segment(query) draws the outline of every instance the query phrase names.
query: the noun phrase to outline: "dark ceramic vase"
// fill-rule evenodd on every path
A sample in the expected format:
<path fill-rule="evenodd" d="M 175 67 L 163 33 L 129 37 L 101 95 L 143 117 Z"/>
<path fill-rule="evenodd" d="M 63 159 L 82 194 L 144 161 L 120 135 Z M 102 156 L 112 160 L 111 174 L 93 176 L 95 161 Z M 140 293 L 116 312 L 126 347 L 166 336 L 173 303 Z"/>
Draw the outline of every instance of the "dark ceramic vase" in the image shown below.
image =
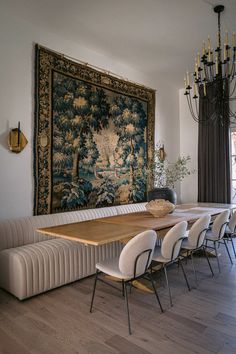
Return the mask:
<path fill-rule="evenodd" d="M 177 201 L 177 196 L 176 192 L 172 189 L 167 187 L 163 188 L 155 188 L 149 191 L 148 194 L 148 201 L 156 199 L 164 199 L 169 201 L 175 205 L 176 205 Z"/>

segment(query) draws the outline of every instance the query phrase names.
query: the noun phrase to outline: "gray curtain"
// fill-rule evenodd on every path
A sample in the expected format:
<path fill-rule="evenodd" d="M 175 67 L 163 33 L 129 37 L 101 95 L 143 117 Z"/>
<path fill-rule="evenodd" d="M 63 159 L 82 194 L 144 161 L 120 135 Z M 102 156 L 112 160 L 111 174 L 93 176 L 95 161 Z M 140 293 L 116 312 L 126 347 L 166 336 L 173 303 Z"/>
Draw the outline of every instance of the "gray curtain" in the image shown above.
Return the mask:
<path fill-rule="evenodd" d="M 207 105 L 207 100 L 203 98 L 203 92 L 200 92 L 199 109 L 200 118 L 204 119 L 208 113 L 212 114 L 217 109 L 219 113 L 217 119 L 207 123 L 199 123 L 198 148 L 198 202 L 231 203 L 231 191 L 230 168 L 229 122 L 228 119 L 229 101 L 227 99 L 221 107 L 219 104 L 219 100 L 217 100 L 213 103 Z M 207 88 L 207 96 L 210 100 L 219 94 L 219 86 L 213 85 Z M 228 88 L 228 83 L 226 82 L 226 88 Z"/>

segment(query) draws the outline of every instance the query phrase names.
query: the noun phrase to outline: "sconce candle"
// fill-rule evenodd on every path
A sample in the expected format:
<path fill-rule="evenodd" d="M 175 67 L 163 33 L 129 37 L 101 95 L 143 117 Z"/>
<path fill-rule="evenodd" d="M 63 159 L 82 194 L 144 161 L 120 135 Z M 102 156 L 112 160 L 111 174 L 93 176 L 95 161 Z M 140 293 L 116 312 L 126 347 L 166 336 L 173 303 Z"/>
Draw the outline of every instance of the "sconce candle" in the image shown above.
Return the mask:
<path fill-rule="evenodd" d="M 159 148 L 159 152 L 160 160 L 163 161 L 165 160 L 165 157 L 166 153 L 165 155 L 164 145 L 161 145 L 163 146 Z"/>
<path fill-rule="evenodd" d="M 21 135 L 20 126 L 20 120 L 18 123 L 18 147 L 20 144 L 20 133 Z"/>
<path fill-rule="evenodd" d="M 10 130 L 8 138 L 8 145 L 10 150 L 15 153 L 19 153 L 20 152 L 24 149 L 28 142 L 26 138 L 21 130 L 20 126 L 20 122 L 18 122 L 18 127 Z"/>

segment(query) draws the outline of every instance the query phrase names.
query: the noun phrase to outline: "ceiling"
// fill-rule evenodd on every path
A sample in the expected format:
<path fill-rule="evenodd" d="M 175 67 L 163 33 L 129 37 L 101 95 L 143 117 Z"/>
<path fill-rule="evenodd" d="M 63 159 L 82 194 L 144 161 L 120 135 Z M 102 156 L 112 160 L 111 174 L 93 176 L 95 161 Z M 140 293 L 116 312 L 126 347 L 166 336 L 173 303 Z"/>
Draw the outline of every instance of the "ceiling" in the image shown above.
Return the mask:
<path fill-rule="evenodd" d="M 174 86 L 183 87 L 183 77 L 186 69 L 193 70 L 194 56 L 209 34 L 212 40 L 216 38 L 217 24 L 217 18 L 213 10 L 213 6 L 220 3 L 225 5 L 225 11 L 222 16 L 222 29 L 231 32 L 236 31 L 236 0 L 178 0 L 1 0 L 9 10 L 29 21 L 40 25 L 49 30 L 86 47 L 124 63 L 152 77 L 163 76 L 172 81 Z"/>

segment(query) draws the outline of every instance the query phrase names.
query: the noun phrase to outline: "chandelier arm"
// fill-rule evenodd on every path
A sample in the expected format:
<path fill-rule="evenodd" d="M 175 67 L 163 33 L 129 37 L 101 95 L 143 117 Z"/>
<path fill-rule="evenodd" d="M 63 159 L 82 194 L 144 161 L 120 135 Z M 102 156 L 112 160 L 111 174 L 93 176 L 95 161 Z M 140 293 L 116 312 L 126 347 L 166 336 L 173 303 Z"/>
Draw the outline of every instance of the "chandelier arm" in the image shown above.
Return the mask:
<path fill-rule="evenodd" d="M 187 100 L 189 109 L 191 114 L 194 119 L 195 120 L 196 120 L 195 113 L 194 115 L 191 99 L 190 95 L 191 94 L 187 95 Z"/>
<path fill-rule="evenodd" d="M 211 81 L 212 74 L 211 71 L 211 67 L 209 64 L 208 71 L 208 82 Z"/>
<path fill-rule="evenodd" d="M 230 76 L 230 70 L 231 72 L 230 68 L 230 64 L 228 60 L 227 65 L 227 77 L 229 80 Z"/>
<path fill-rule="evenodd" d="M 204 82 L 205 81 L 203 80 L 208 81 L 208 69 L 205 63 L 204 65 L 204 77 L 202 81 Z"/>
<path fill-rule="evenodd" d="M 227 77 L 228 63 L 225 63 L 224 65 L 225 69 L 225 73 L 224 77 L 227 78 Z"/>
<path fill-rule="evenodd" d="M 197 103 L 199 103 L 198 99 L 195 99 L 195 108 L 197 116 L 199 117 L 199 104 Z"/>
<path fill-rule="evenodd" d="M 235 123 L 236 118 L 236 112 L 234 112 L 229 109 L 229 118 L 230 122 Z M 233 120 L 234 118 L 235 120 Z"/>
<path fill-rule="evenodd" d="M 231 83 L 234 79 L 235 73 L 235 50 L 234 53 L 233 57 L 232 61 L 233 59 L 232 63 L 230 75 L 230 81 Z"/>
<path fill-rule="evenodd" d="M 207 67 L 207 80 L 209 83 L 210 79 L 210 69 L 211 68 Z"/>
<path fill-rule="evenodd" d="M 235 69 L 233 67 L 233 65 L 232 65 L 228 79 L 229 83 L 232 83 L 233 82 L 235 78 L 234 79 L 235 73 Z"/>
<path fill-rule="evenodd" d="M 197 91 L 198 96 L 200 96 L 200 84 L 198 83 L 196 83 Z"/>
<path fill-rule="evenodd" d="M 229 93 L 229 97 L 231 101 L 232 100 L 236 98 L 236 97 L 231 97 L 234 95 L 236 88 L 236 80 L 235 83 L 234 83 L 232 91 Z"/>
<path fill-rule="evenodd" d="M 213 65 L 211 65 L 210 68 L 210 76 L 213 81 L 214 78 L 214 72 Z"/>
<path fill-rule="evenodd" d="M 213 76 L 212 75 L 212 67 L 213 66 L 209 65 L 209 81 L 211 81 Z"/>
<path fill-rule="evenodd" d="M 197 103 L 195 103 L 197 112 L 197 117 L 195 114 L 193 118 L 195 119 L 194 120 L 198 122 L 198 123 L 205 124 L 209 122 L 207 121 L 213 120 L 212 117 L 214 115 L 207 115 L 207 117 L 205 118 L 200 119 L 202 118 L 200 118 L 199 113 L 197 107 Z M 206 111 L 208 111 L 209 99 L 206 97 L 202 99 L 206 100 L 207 107 Z M 191 96 L 190 99 L 191 101 Z M 210 103 L 212 103 L 211 101 Z M 193 111 L 193 108 L 192 109 Z"/>
<path fill-rule="evenodd" d="M 187 100 L 190 112 L 193 118 L 196 122 L 199 122 L 199 117 L 195 115 L 192 104 L 191 95 L 189 95 L 191 94 L 187 95 Z"/>
<path fill-rule="evenodd" d="M 227 76 L 227 64 L 225 63 L 223 63 L 222 76 L 224 78 L 228 77 Z"/>
<path fill-rule="evenodd" d="M 236 113 L 236 112 L 233 112 L 230 107 L 229 110 L 230 115 L 234 116 Z"/>

